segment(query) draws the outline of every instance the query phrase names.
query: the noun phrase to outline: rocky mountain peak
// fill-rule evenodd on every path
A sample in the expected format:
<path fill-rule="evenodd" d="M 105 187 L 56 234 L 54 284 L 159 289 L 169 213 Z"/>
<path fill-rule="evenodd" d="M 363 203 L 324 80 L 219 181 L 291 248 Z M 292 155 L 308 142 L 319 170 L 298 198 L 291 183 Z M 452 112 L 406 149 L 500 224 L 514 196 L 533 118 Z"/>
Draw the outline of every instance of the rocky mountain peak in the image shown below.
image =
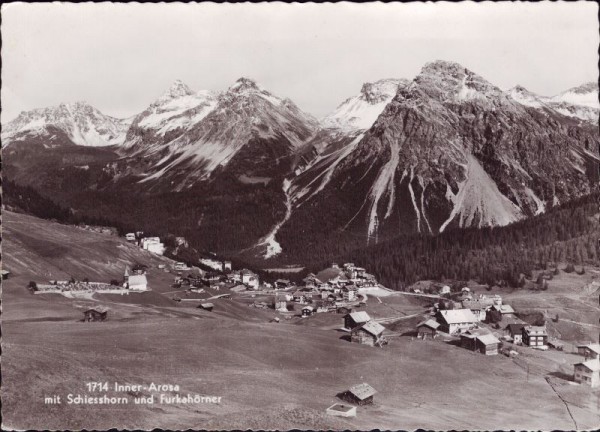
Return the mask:
<path fill-rule="evenodd" d="M 408 82 L 407 80 L 397 79 L 384 79 L 369 83 L 364 83 L 361 89 L 361 94 L 365 101 L 373 104 L 388 100 L 396 94 L 400 85 Z"/>
<path fill-rule="evenodd" d="M 449 101 L 461 103 L 466 101 L 497 102 L 503 99 L 503 92 L 497 87 L 493 85 L 482 77 L 476 74 L 458 63 L 449 61 L 439 60 L 426 64 L 414 81 L 418 85 L 420 89 L 431 97 L 443 102 Z"/>
<path fill-rule="evenodd" d="M 168 100 L 177 98 L 185 96 L 193 95 L 195 93 L 185 84 L 181 80 L 177 79 L 173 83 L 169 88 L 162 96 L 159 100 Z"/>
<path fill-rule="evenodd" d="M 255 80 L 244 77 L 240 77 L 232 86 L 231 85 L 227 91 L 237 93 L 243 93 L 249 91 L 260 91 L 261 89 L 257 84 Z"/>

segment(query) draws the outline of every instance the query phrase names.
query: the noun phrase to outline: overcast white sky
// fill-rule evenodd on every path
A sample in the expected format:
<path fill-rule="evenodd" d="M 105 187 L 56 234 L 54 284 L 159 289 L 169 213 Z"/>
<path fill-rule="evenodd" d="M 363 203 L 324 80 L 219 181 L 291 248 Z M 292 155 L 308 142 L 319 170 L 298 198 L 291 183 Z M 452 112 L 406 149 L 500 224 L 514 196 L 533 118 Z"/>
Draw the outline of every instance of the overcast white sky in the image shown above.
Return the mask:
<path fill-rule="evenodd" d="M 369 4 L 199 4 L 11 4 L 2 6 L 2 121 L 9 121 L 24 110 L 84 99 L 108 115 L 126 117 L 142 111 L 178 78 L 194 89 L 224 90 L 241 76 L 253 77 L 265 88 L 282 97 L 290 97 L 303 109 L 318 116 L 324 115 L 348 97 L 357 93 L 364 82 L 393 77 L 414 78 L 426 62 L 438 59 L 457 61 L 503 89 L 519 84 L 539 94 L 552 95 L 569 88 L 598 78 L 598 37 L 597 5 L 593 2 L 561 3 L 506 3 Z"/>

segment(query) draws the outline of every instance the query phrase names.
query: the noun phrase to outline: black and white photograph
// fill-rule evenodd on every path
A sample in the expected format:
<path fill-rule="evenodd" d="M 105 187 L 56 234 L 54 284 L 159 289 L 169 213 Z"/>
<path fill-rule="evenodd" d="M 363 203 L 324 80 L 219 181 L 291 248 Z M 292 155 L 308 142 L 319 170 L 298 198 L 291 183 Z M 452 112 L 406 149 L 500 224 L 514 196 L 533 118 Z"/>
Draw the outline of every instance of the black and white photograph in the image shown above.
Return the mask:
<path fill-rule="evenodd" d="M 599 6 L 597 2 L 463 2 L 213 3 L 9 2 L 1 5 L 1 414 L 2 430 L 433 430 L 596 430 L 600 428 L 600 195 Z"/>

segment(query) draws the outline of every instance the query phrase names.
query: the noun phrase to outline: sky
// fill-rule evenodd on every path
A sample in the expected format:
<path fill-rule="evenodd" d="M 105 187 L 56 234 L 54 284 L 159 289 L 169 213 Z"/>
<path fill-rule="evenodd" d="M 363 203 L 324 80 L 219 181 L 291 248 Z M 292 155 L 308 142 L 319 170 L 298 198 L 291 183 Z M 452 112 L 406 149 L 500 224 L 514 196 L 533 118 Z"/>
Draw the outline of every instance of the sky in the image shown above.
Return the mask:
<path fill-rule="evenodd" d="M 142 111 L 179 78 L 195 90 L 225 90 L 240 77 L 250 77 L 277 96 L 290 98 L 302 109 L 319 117 L 325 115 L 346 99 L 358 93 L 363 83 L 385 78 L 414 78 L 426 62 L 439 59 L 456 61 L 504 89 L 519 84 L 538 94 L 550 96 L 580 84 L 598 79 L 598 7 L 595 2 L 555 3 L 461 3 L 334 4 L 179 4 L 71 4 L 51 3 L 2 5 L 2 87 L 1 92 L 2 122 L 10 121 L 22 111 L 76 101 L 85 100 L 106 114 L 124 118 Z"/>

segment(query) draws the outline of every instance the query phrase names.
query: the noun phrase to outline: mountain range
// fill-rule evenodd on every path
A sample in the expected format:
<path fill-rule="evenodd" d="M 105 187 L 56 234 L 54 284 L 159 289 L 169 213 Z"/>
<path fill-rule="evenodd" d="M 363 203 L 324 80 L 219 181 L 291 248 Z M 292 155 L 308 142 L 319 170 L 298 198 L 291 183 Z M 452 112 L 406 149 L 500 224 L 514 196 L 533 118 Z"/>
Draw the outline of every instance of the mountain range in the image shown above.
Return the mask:
<path fill-rule="evenodd" d="M 115 119 L 82 102 L 24 112 L 1 129 L 5 177 L 33 188 L 82 214 L 101 215 L 127 227 L 180 234 L 191 238 L 197 248 L 232 254 L 294 260 L 311 254 L 332 255 L 409 233 L 436 234 L 450 229 L 506 225 L 542 212 L 551 207 L 588 194 L 598 186 L 600 157 L 598 84 L 591 82 L 550 97 L 539 96 L 518 85 L 505 92 L 475 73 L 454 62 L 436 61 L 426 64 L 414 79 L 384 79 L 363 85 L 358 94 L 343 101 L 335 110 L 320 120 L 304 112 L 289 99 L 278 97 L 248 78 L 241 78 L 224 91 L 194 91 L 179 80 L 142 112 L 128 119 Z"/>

